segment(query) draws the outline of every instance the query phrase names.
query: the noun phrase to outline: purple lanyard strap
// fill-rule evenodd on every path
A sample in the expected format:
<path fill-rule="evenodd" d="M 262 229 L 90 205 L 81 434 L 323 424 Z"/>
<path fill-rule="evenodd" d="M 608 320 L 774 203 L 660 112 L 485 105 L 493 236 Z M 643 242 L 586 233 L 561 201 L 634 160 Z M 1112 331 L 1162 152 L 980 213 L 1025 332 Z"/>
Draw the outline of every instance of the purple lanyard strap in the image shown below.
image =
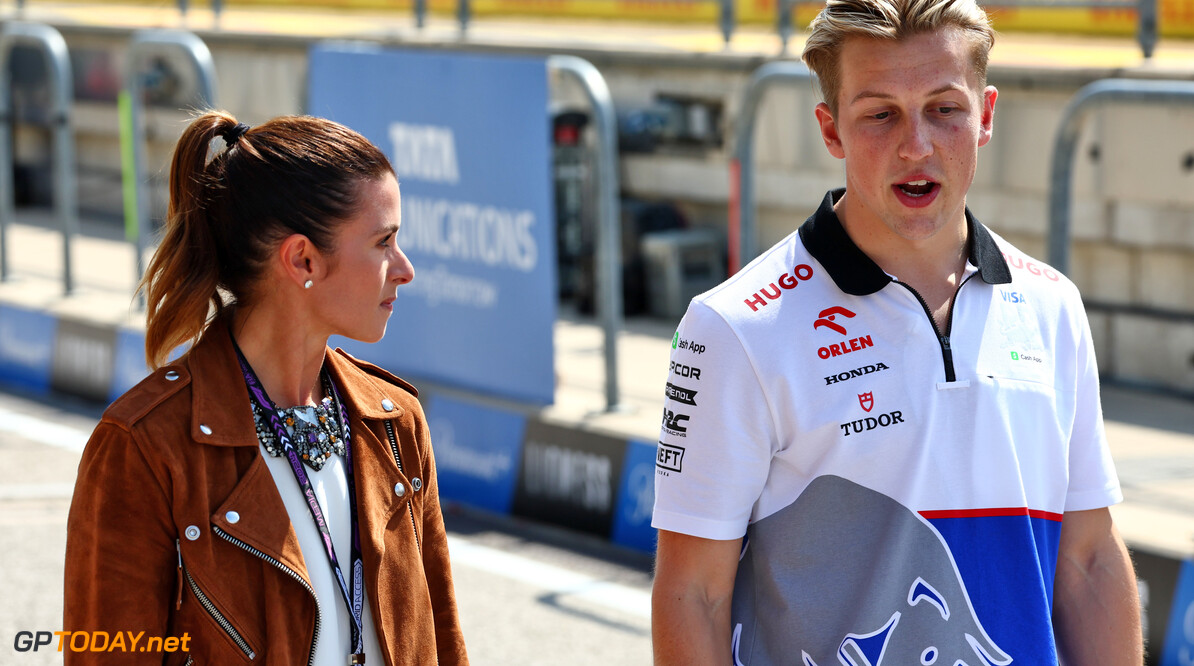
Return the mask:
<path fill-rule="evenodd" d="M 266 415 L 274 435 L 284 451 L 296 480 L 304 494 L 311 516 L 322 538 L 328 560 L 333 570 L 343 598 L 352 617 L 351 638 L 354 653 L 349 656 L 348 664 L 365 664 L 363 640 L 363 564 L 360 547 L 355 488 L 351 450 L 351 438 L 347 413 L 334 382 L 329 382 L 342 425 L 345 453 L 345 463 L 350 509 L 352 583 L 351 592 L 338 561 L 327 523 L 307 474 L 277 409 L 238 346 L 233 340 L 247 388 L 252 398 Z"/>

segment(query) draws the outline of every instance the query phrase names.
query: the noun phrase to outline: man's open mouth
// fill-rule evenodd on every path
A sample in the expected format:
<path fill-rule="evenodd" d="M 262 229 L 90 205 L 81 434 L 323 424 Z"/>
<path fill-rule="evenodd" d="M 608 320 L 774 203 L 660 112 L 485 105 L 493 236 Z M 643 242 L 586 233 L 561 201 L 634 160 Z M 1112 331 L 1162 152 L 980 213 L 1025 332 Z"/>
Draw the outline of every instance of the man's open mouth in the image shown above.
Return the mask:
<path fill-rule="evenodd" d="M 912 197 L 920 197 L 931 193 L 938 184 L 932 181 L 924 180 L 916 180 L 896 185 L 902 192 Z"/>

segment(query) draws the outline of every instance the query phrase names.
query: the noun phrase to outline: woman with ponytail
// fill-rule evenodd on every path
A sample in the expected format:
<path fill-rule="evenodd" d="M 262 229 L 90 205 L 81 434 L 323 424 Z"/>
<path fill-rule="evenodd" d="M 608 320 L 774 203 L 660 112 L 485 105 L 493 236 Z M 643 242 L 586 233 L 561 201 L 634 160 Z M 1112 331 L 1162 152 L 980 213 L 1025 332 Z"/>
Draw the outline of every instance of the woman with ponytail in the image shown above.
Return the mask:
<path fill-rule="evenodd" d="M 67 663 L 272 664 L 465 664 L 467 659 L 458 621 L 427 424 L 412 386 L 383 370 L 326 346 L 331 334 L 373 343 L 384 335 L 398 288 L 414 278 L 414 270 L 395 240 L 401 223 L 399 186 L 387 158 L 362 136 L 336 123 L 312 117 L 280 117 L 252 129 L 224 112 L 209 112 L 192 121 L 178 142 L 170 168 L 168 218 L 161 243 L 141 285 L 148 299 L 146 350 L 153 373 L 108 408 L 84 451 L 69 517 L 65 577 L 64 630 L 108 633 L 108 652 L 64 653 Z"/>

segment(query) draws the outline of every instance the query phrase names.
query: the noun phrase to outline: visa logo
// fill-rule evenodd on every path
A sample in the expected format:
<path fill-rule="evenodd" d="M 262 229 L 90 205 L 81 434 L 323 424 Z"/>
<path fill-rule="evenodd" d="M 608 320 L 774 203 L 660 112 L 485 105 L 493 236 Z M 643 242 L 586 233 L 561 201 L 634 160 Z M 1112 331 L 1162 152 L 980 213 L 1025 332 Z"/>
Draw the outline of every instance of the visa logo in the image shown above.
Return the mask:
<path fill-rule="evenodd" d="M 1020 292 L 1001 290 L 1000 291 L 1002 298 L 1005 302 L 1014 303 L 1026 303 L 1027 301 L 1026 295 Z"/>

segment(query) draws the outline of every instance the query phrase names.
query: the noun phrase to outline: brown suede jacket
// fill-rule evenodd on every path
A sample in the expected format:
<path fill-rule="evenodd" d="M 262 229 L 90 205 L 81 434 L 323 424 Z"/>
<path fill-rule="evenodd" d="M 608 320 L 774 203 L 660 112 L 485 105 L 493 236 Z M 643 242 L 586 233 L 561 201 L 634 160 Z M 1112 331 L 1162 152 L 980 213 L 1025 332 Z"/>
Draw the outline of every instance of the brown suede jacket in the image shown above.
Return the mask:
<path fill-rule="evenodd" d="M 64 630 L 124 632 L 125 642 L 144 631 L 133 652 L 64 652 L 66 663 L 269 664 L 293 666 L 308 664 L 321 622 L 298 541 L 270 472 L 260 454 L 249 399 L 226 325 L 219 319 L 179 363 L 156 371 L 109 407 L 84 450 L 69 517 L 65 572 Z M 446 539 L 427 424 L 413 387 L 383 370 L 339 351 L 327 351 L 325 362 L 349 412 L 366 589 L 383 655 L 367 655 L 368 664 L 415 665 L 468 663 L 454 597 Z M 139 652 L 151 637 L 189 637 L 174 651 Z"/>

